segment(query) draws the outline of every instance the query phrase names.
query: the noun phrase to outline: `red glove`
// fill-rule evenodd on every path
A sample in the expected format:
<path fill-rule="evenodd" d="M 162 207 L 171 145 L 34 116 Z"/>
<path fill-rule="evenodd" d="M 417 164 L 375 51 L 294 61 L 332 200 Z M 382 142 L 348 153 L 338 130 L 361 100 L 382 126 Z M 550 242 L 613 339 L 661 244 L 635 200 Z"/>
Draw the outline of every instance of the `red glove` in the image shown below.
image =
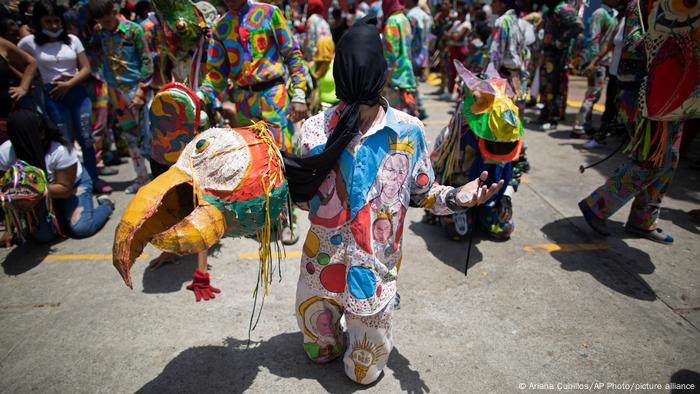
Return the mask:
<path fill-rule="evenodd" d="M 210 285 L 210 277 L 208 273 L 204 273 L 197 269 L 194 274 L 192 283 L 186 287 L 189 291 L 193 289 L 197 303 L 203 299 L 206 301 L 215 298 L 214 293 L 219 293 L 222 291 Z"/>

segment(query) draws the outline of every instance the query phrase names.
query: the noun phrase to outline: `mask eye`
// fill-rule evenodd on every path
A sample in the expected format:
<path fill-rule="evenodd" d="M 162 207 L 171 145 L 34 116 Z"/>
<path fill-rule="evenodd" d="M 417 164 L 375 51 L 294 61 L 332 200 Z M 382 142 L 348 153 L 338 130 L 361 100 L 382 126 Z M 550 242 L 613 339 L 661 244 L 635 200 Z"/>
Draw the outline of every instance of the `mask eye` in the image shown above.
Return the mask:
<path fill-rule="evenodd" d="M 204 139 L 200 139 L 196 144 L 195 146 L 195 150 L 197 154 L 201 154 L 202 153 L 208 148 L 210 144 L 208 140 Z"/>

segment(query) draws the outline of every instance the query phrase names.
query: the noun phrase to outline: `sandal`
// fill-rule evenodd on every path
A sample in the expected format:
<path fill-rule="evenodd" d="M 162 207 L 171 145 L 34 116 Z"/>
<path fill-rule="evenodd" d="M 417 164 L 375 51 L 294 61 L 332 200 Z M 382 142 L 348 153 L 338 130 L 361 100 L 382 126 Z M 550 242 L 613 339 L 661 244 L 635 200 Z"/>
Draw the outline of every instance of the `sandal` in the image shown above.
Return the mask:
<path fill-rule="evenodd" d="M 663 230 L 659 228 L 652 230 L 647 230 L 641 229 L 632 225 L 628 223 L 625 226 L 625 228 L 629 233 L 643 237 L 652 241 L 664 244 L 672 244 L 674 241 L 673 237 L 663 232 Z"/>

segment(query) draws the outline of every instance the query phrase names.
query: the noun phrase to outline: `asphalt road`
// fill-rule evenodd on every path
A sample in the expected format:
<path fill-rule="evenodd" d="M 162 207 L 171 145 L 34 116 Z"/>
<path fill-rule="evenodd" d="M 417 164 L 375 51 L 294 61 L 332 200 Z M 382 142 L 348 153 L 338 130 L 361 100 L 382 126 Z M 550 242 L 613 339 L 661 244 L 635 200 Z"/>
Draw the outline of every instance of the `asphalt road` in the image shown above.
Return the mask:
<path fill-rule="evenodd" d="M 450 241 L 439 228 L 421 223 L 421 210 L 409 210 L 404 235 L 404 256 L 399 287 L 403 302 L 394 319 L 395 346 L 383 376 L 374 385 L 362 388 L 345 377 L 341 361 L 319 366 L 307 360 L 294 314 L 294 298 L 302 241 L 289 249 L 280 271 L 282 280 L 273 284 L 259 326 L 251 333 L 252 344 L 247 348 L 248 325 L 257 270 L 256 243 L 249 239 L 225 239 L 211 255 L 212 282 L 223 291 L 214 301 L 195 303 L 193 294 L 183 288 L 190 282 L 196 261 L 190 257 L 156 271 L 145 270 L 147 263 L 159 253 L 150 245 L 133 270 L 134 290 L 127 289 L 111 263 L 111 247 L 116 223 L 131 197 L 122 192 L 134 176 L 129 164 L 120 166 L 120 174 L 106 179 L 116 185 L 117 212 L 102 231 L 88 240 L 66 240 L 49 246 L 27 245 L 0 253 L 0 392 L 67 392 L 71 393 L 188 392 L 401 392 L 505 393 L 531 390 L 575 392 L 589 385 L 601 392 L 633 391 L 670 392 L 672 383 L 700 383 L 700 278 L 698 229 L 685 213 L 700 206 L 699 174 L 682 162 L 663 205 L 660 226 L 677 238 L 674 246 L 662 246 L 627 235 L 623 227 L 629 207 L 624 208 L 612 218 L 612 236 L 604 239 L 594 236 L 580 216 L 576 203 L 600 184 L 623 159 L 618 157 L 581 175 L 577 167 L 605 156 L 620 142 L 614 139 L 602 150 L 584 151 L 582 141 L 568 138 L 572 117 L 555 131 L 538 132 L 528 123 L 526 134 L 532 168 L 513 200 L 516 230 L 510 242 L 496 242 L 477 235 L 468 277 L 463 276 L 467 243 Z M 427 136 L 432 141 L 448 120 L 452 104 L 428 98 Z M 571 98 L 581 100 L 582 81 L 573 81 Z M 301 219 L 302 230 L 308 228 L 306 218 Z M 525 120 L 535 117 L 533 112 L 525 113 Z"/>

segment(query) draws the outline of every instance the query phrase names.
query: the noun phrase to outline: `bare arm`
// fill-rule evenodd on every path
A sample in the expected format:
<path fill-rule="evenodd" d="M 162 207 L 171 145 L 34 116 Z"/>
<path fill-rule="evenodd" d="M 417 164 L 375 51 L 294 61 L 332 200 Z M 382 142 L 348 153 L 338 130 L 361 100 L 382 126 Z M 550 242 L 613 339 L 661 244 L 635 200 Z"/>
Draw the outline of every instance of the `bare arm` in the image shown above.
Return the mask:
<path fill-rule="evenodd" d="M 75 164 L 65 169 L 55 171 L 55 181 L 48 185 L 49 195 L 52 198 L 66 198 L 72 195 L 76 178 L 78 164 Z"/>
<path fill-rule="evenodd" d="M 36 61 L 32 56 L 4 38 L 0 38 L 0 46 L 4 47 L 8 55 L 8 59 L 11 67 L 17 70 L 23 70 L 19 87 L 11 88 L 11 92 L 13 99 L 17 100 L 23 96 L 30 89 L 32 81 L 36 73 L 37 67 Z M 20 88 L 24 93 L 15 98 Z"/>
<path fill-rule="evenodd" d="M 76 86 L 83 82 L 89 77 L 91 72 L 91 68 L 88 57 L 85 52 L 78 53 L 79 72 L 68 81 L 72 86 Z"/>

